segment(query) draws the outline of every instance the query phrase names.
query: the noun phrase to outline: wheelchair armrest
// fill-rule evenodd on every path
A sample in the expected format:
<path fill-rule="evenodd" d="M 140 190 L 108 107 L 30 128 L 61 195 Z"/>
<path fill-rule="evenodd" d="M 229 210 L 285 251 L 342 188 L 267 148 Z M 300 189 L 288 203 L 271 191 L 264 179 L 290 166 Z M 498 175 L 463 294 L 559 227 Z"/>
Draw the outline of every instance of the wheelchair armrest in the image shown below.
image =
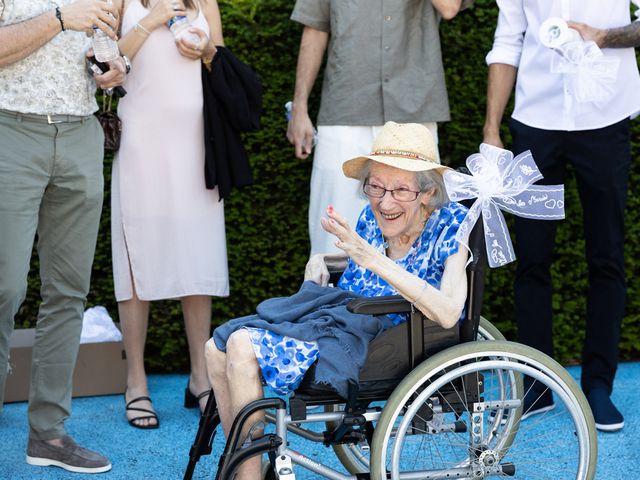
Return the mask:
<path fill-rule="evenodd" d="M 357 299 L 350 301 L 347 305 L 347 310 L 353 313 L 376 315 L 395 313 L 407 313 L 411 312 L 411 303 L 400 295 L 392 295 L 394 296 L 370 297 Z"/>
<path fill-rule="evenodd" d="M 325 255 L 324 260 L 325 265 L 327 266 L 327 270 L 329 270 L 329 282 L 333 285 L 337 285 L 340 278 L 347 267 L 347 258 L 343 255 Z"/>
<path fill-rule="evenodd" d="M 344 255 L 337 254 L 339 255 L 325 255 L 324 260 L 330 275 L 329 282 L 334 285 L 337 285 L 339 280 L 347 266 L 347 257 Z"/>
<path fill-rule="evenodd" d="M 325 255 L 324 260 L 327 267 L 330 273 L 335 273 L 339 272 L 342 273 L 346 269 L 347 263 L 347 257 L 344 255 Z"/>

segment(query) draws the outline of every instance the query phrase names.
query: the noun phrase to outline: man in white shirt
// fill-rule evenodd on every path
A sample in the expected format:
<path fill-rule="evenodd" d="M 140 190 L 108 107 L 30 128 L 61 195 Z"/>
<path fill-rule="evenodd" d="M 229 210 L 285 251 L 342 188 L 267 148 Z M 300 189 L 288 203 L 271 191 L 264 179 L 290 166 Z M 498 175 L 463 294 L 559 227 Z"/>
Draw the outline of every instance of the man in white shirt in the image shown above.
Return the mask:
<path fill-rule="evenodd" d="M 630 162 L 630 117 L 640 110 L 640 81 L 633 47 L 638 41 L 623 35 L 630 29 L 637 32 L 636 25 L 630 26 L 630 4 L 630 0 L 541 0 L 534 2 L 522 0 L 497 0 L 500 11 L 493 47 L 487 56 L 489 67 L 486 119 L 484 129 L 484 142 L 502 147 L 499 130 L 505 108 L 515 84 L 515 106 L 510 123 L 514 153 L 530 150 L 547 184 L 564 183 L 566 164 L 570 163 L 575 171 L 584 217 L 584 233 L 589 274 L 586 331 L 582 360 L 582 387 L 592 408 L 598 430 L 619 431 L 624 425 L 623 417 L 610 400 L 618 359 L 618 346 L 626 292 L 623 253 L 624 212 Z M 516 218 L 516 251 L 518 262 L 514 286 L 516 311 L 520 341 L 552 355 L 551 265 L 557 223 Z M 541 44 L 539 32 L 541 24 L 550 17 L 560 17 L 582 33 L 585 40 L 613 38 L 616 43 L 601 43 L 605 57 L 619 61 L 617 76 L 612 85 L 611 96 L 604 102 L 578 102 L 569 77 L 551 71 L 551 64 L 560 53 Z M 532 379 L 527 379 L 524 415 L 543 412 L 554 408 L 552 393 L 541 391 Z"/>
<path fill-rule="evenodd" d="M 112 4 L 99 0 L 61 0 L 58 4 L 49 0 L 0 0 L 0 179 L 0 410 L 2 405 L 8 368 L 9 342 L 14 324 L 14 317 L 25 297 L 32 246 L 37 231 L 42 300 L 37 320 L 29 401 L 29 436 L 26 461 L 31 465 L 60 467 L 73 472 L 98 473 L 111 469 L 111 463 L 102 455 L 80 447 L 65 433 L 64 422 L 70 414 L 73 371 L 77 354 L 103 198 L 102 160 L 104 139 L 102 129 L 96 118 L 95 84 L 87 69 L 85 54 L 89 46 L 88 32 L 96 25 L 115 40 L 116 12 Z M 100 87 L 109 88 L 122 84 L 126 65 L 117 59 L 110 63 L 110 71 L 94 78 Z"/>

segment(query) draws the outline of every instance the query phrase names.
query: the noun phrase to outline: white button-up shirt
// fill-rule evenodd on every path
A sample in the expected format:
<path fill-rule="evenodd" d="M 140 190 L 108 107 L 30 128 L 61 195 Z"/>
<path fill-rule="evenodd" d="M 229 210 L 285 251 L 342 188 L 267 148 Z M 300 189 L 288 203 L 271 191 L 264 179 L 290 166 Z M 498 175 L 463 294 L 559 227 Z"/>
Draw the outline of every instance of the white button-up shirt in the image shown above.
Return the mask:
<path fill-rule="evenodd" d="M 496 0 L 500 9 L 493 47 L 486 58 L 487 64 L 500 63 L 518 67 L 515 103 L 513 118 L 531 127 L 549 130 L 585 130 L 601 128 L 615 123 L 640 112 L 640 77 L 633 48 L 611 48 L 602 50 L 605 56 L 619 57 L 620 64 L 615 85 L 615 92 L 606 104 L 581 103 L 578 108 L 567 108 L 567 102 L 571 102 L 571 92 L 566 91 L 563 75 L 559 73 L 551 73 L 552 56 L 559 54 L 555 51 L 542 45 L 538 33 L 540 26 L 547 18 L 558 17 L 588 24 L 598 28 L 613 28 L 626 26 L 631 22 L 630 5 L 640 6 L 640 0 Z"/>

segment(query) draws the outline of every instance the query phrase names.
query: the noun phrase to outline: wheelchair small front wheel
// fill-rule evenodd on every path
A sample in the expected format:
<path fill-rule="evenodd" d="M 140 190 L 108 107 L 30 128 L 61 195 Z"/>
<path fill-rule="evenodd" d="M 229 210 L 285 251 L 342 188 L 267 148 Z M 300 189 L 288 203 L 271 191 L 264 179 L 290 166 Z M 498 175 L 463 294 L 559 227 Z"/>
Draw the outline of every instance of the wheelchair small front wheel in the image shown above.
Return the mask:
<path fill-rule="evenodd" d="M 377 424 L 371 448 L 371 478 L 377 480 L 407 478 L 486 478 L 509 477 L 516 479 L 533 479 L 544 478 L 590 480 L 594 478 L 597 453 L 595 425 L 590 409 L 580 389 L 565 369 L 548 356 L 527 346 L 505 341 L 481 341 L 458 345 L 441 352 L 422 363 L 407 376 L 390 397 Z M 522 421 L 519 415 L 524 405 L 535 402 L 533 391 L 554 395 L 556 408 Z M 525 392 L 510 380 L 525 375 L 534 378 L 535 387 Z M 502 419 L 496 412 L 518 412 Z"/>

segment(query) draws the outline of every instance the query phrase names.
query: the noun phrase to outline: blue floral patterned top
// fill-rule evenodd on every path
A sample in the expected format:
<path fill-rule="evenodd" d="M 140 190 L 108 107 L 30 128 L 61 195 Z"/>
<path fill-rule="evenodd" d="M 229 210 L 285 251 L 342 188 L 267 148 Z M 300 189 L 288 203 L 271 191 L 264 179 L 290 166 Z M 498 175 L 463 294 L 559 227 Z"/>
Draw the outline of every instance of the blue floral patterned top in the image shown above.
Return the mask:
<path fill-rule="evenodd" d="M 249 331 L 254 352 L 260 366 L 263 379 L 277 394 L 287 395 L 298 387 L 308 369 L 316 360 L 320 354 L 317 342 L 306 342 L 293 338 L 277 334 L 265 329 L 244 327 Z M 454 202 L 450 202 L 433 212 L 428 220 L 422 233 L 410 248 L 406 256 L 396 261 L 401 267 L 423 279 L 436 288 L 440 285 L 446 259 L 458 251 L 458 245 L 454 237 L 467 212 L 466 207 Z M 365 269 L 349 259 L 346 269 L 338 283 L 338 287 L 369 297 L 398 294 L 394 288 L 377 275 Z M 357 233 L 384 254 L 385 252 L 384 239 L 369 204 L 361 213 L 356 228 Z M 395 325 L 407 320 L 407 315 L 389 315 Z"/>
<path fill-rule="evenodd" d="M 421 235 L 417 239 L 403 258 L 396 260 L 397 264 L 407 271 L 426 281 L 435 288 L 440 288 L 444 265 L 448 257 L 458 252 L 458 244 L 454 239 L 460 225 L 466 216 L 467 208 L 455 202 L 448 202 L 430 216 Z M 338 283 L 338 287 L 369 297 L 391 295 L 397 295 L 397 291 L 379 276 L 355 263 L 349 257 L 347 267 Z M 384 254 L 385 250 L 383 235 L 377 223 L 369 204 L 361 214 L 356 227 L 356 231 L 359 235 Z M 407 320 L 406 315 L 391 315 L 395 325 Z"/>

